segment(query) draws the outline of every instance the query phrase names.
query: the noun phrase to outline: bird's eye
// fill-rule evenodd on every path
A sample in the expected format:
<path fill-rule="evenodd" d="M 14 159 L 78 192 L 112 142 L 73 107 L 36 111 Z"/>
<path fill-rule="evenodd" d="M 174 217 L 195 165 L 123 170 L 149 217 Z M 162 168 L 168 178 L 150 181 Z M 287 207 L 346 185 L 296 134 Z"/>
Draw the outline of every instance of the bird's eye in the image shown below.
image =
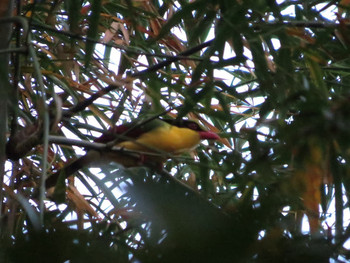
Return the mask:
<path fill-rule="evenodd" d="M 193 122 L 189 122 L 191 123 L 188 123 L 188 128 L 196 131 L 200 130 L 200 128 L 198 124 Z"/>

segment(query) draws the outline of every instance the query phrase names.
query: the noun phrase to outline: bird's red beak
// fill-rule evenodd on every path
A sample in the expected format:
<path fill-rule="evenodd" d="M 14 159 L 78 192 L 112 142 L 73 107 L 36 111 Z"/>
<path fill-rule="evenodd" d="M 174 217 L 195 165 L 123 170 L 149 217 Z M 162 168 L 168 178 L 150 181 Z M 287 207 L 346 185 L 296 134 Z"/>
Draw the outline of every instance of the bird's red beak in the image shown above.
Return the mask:
<path fill-rule="evenodd" d="M 201 131 L 199 133 L 200 135 L 200 139 L 203 140 L 207 139 L 210 140 L 216 140 L 220 139 L 220 136 L 217 134 L 211 131 Z"/>

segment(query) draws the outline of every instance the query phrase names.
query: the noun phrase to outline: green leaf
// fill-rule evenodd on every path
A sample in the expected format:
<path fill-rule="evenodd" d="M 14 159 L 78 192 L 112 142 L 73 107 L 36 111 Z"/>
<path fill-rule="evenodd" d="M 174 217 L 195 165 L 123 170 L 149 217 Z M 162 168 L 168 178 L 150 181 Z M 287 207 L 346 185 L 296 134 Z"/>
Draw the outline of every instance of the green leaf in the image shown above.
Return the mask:
<path fill-rule="evenodd" d="M 90 15 L 88 17 L 89 28 L 87 34 L 87 38 L 85 46 L 85 59 L 84 57 L 85 67 L 88 68 L 91 60 L 92 59 L 95 48 L 96 42 L 98 39 L 98 28 L 100 20 L 100 16 L 102 4 L 102 0 L 94 0 L 92 2 Z"/>

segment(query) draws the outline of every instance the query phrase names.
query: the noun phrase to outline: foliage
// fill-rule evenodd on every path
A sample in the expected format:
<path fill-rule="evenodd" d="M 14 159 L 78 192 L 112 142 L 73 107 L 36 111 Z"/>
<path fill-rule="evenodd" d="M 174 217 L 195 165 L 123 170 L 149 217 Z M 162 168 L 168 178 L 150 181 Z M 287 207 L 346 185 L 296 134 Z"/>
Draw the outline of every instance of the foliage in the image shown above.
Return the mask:
<path fill-rule="evenodd" d="M 327 262 L 331 259 L 341 262 L 350 259 L 349 246 L 345 244 L 349 237 L 349 153 L 350 101 L 348 65 L 349 51 L 348 1 L 206 1 L 130 1 L 107 0 L 103 1 L 25 1 L 20 2 L 14 12 L 15 21 L 11 44 L 5 52 L 11 52 L 10 65 L 0 65 L 1 71 L 8 66 L 11 87 L 8 103 L 8 127 L 5 121 L 0 125 L 8 131 L 7 156 L 1 217 L 1 262 L 22 262 L 29 257 L 32 262 L 114 262 L 203 262 Z M 138 118 L 146 119 L 159 116 L 195 119 L 208 129 L 219 133 L 222 139 L 218 142 L 201 144 L 194 152 L 181 157 L 175 156 L 166 163 L 163 172 L 148 167 L 124 168 L 114 163 L 101 165 L 98 169 L 83 169 L 63 188 L 63 183 L 44 200 L 44 179 L 91 146 L 90 142 L 110 127 Z M 72 138 L 81 140 L 86 148 L 78 148 Z M 9 82 L 5 74 L 0 74 L 0 82 Z M 2 25 L 10 22 L 1 20 Z"/>

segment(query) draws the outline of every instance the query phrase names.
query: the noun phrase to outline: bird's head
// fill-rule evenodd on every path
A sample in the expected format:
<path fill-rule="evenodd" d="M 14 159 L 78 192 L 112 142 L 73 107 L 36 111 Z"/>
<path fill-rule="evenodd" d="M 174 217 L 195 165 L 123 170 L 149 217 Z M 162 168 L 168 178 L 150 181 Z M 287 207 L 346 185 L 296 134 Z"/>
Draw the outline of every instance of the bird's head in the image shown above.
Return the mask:
<path fill-rule="evenodd" d="M 216 133 L 212 131 L 205 130 L 200 124 L 195 121 L 191 120 L 179 119 L 180 120 L 174 119 L 161 119 L 164 121 L 168 123 L 176 126 L 182 128 L 187 128 L 196 131 L 200 134 L 200 139 L 203 140 L 216 140 L 220 139 L 220 136 Z"/>

